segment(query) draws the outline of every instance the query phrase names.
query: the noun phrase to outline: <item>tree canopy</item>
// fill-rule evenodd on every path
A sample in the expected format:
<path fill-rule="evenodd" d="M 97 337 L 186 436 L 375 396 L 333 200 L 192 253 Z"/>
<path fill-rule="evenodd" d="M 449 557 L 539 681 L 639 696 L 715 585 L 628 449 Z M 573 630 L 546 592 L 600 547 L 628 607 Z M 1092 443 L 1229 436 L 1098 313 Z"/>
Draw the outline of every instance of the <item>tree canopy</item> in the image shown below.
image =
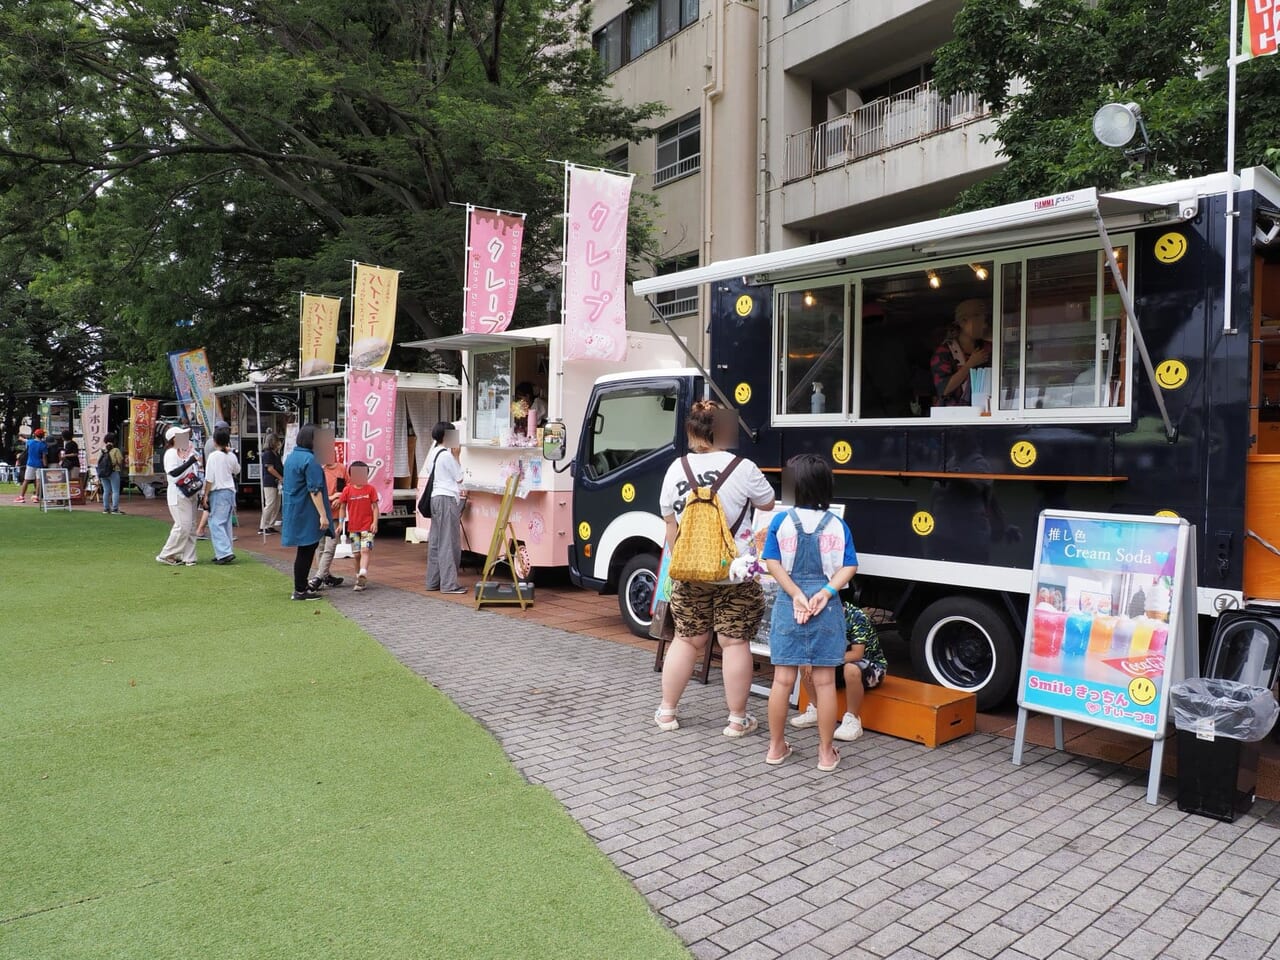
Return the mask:
<path fill-rule="evenodd" d="M 625 107 L 610 99 L 587 40 L 587 8 L 553 0 L 17 0 L 0 6 L 0 348 L 0 391 L 49 386 L 54 369 L 113 389 L 169 390 L 165 351 L 206 344 L 217 379 L 227 383 L 255 369 L 283 369 L 296 354 L 298 291 L 348 296 L 351 259 L 402 269 L 396 337 L 407 339 L 454 331 L 460 323 L 463 213 L 450 203 L 466 202 L 528 212 L 518 325 L 545 317 L 546 297 L 534 288 L 559 255 L 562 173 L 548 159 L 592 163 L 612 142 L 641 138 L 657 106 Z M 632 252 L 646 252 L 644 215 L 635 219 Z M 55 356 L 39 349 L 54 334 Z"/>
<path fill-rule="evenodd" d="M 1089 186 L 1112 188 L 1202 175 L 1225 170 L 1227 111 L 1228 4 L 1219 0 L 1042 0 L 967 0 L 956 18 L 954 39 L 939 49 L 935 75 L 942 91 L 978 93 L 997 110 L 997 134 L 1007 163 L 995 175 L 962 193 L 956 208 L 972 209 Z M 1275 161 L 1274 145 L 1280 142 L 1280 56 L 1247 62 L 1239 67 L 1237 168 Z M 1131 163 L 1121 150 L 1104 147 L 1091 136 L 1091 117 L 1098 107 L 1109 101 L 1137 101 L 1143 112 L 1154 152 L 1144 165 Z"/>

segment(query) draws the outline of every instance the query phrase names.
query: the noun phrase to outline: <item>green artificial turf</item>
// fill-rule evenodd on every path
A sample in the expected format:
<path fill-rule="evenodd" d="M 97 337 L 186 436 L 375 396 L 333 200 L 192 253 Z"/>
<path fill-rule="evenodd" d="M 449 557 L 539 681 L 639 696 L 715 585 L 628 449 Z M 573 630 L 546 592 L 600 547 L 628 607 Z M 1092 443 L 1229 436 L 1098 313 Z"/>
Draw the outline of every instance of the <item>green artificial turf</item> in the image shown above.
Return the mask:
<path fill-rule="evenodd" d="M 525 784 L 487 732 L 325 603 L 292 604 L 286 577 L 256 562 L 171 568 L 153 562 L 165 527 L 147 519 L 0 507 L 0 958 L 67 960 L 114 958 L 397 958 L 685 958 L 686 951 L 547 791 Z"/>

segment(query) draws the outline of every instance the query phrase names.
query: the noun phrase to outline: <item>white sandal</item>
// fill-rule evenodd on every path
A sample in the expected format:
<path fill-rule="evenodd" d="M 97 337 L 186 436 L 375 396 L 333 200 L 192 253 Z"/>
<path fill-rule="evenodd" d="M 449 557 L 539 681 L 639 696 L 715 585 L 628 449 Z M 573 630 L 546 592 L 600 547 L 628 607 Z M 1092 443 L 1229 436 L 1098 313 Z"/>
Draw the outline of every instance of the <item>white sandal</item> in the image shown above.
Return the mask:
<path fill-rule="evenodd" d="M 756 718 L 749 714 L 738 716 L 729 714 L 729 725 L 724 728 L 723 735 L 732 738 L 742 738 L 758 729 L 759 724 Z M 741 729 L 734 729 L 733 724 L 740 724 Z"/>
<path fill-rule="evenodd" d="M 655 712 L 654 717 L 655 722 L 660 730 L 666 732 L 673 731 L 679 729 L 679 722 L 677 718 L 677 709 L 660 706 Z"/>

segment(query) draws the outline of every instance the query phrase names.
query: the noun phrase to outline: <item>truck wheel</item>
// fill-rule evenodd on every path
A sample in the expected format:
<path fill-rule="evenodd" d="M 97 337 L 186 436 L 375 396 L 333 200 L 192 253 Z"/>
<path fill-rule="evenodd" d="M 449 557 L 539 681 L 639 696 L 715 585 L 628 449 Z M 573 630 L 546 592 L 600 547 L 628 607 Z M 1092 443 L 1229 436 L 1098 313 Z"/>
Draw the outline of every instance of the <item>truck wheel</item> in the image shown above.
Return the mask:
<path fill-rule="evenodd" d="M 658 557 L 645 553 L 633 557 L 623 568 L 618 585 L 618 598 L 621 615 L 629 630 L 637 636 L 648 637 L 652 616 L 650 611 L 657 582 Z"/>
<path fill-rule="evenodd" d="M 1013 689 L 1019 669 L 1020 649 L 1005 618 L 987 602 L 971 597 L 952 597 L 938 600 L 926 608 L 916 620 L 912 632 L 912 660 L 919 674 L 943 686 L 976 694 L 978 710 L 990 710 L 1002 703 Z"/>

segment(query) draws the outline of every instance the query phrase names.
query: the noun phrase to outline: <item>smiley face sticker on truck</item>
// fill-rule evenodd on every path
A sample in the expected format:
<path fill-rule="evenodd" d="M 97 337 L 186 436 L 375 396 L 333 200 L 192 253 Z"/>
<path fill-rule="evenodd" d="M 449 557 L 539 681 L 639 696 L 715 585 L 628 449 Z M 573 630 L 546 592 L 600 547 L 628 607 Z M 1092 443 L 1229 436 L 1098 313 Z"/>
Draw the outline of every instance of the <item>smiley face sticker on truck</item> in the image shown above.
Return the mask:
<path fill-rule="evenodd" d="M 581 540 L 586 541 L 590 539 L 591 533 L 591 529 L 590 525 L 586 520 L 579 523 L 577 532 Z"/>
<path fill-rule="evenodd" d="M 842 465 L 848 463 L 852 456 L 852 451 L 851 446 L 847 441 L 841 440 L 833 444 L 832 453 L 832 459 L 838 464 Z"/>
<path fill-rule="evenodd" d="M 1015 443 L 1010 450 L 1010 459 L 1014 466 L 1024 469 L 1031 467 L 1035 462 L 1037 455 L 1036 447 L 1029 441 L 1023 440 Z"/>
<path fill-rule="evenodd" d="M 1188 373 L 1187 367 L 1182 361 L 1174 359 L 1166 359 L 1155 367 L 1155 378 L 1158 385 L 1165 390 L 1175 390 L 1183 386 L 1187 379 Z"/>
<path fill-rule="evenodd" d="M 1153 250 L 1155 258 L 1158 262 L 1166 265 L 1175 263 L 1181 259 L 1186 253 L 1188 246 L 1186 236 L 1179 232 L 1174 231 L 1163 234 L 1156 240 Z"/>
<path fill-rule="evenodd" d="M 736 385 L 734 392 L 734 399 L 738 404 L 743 405 L 749 402 L 752 395 L 752 391 L 750 385 L 745 382 L 741 382 Z"/>
<path fill-rule="evenodd" d="M 912 530 L 919 536 L 929 536 L 933 531 L 935 523 L 932 514 L 927 511 L 918 511 L 913 516 L 911 522 Z"/>
<path fill-rule="evenodd" d="M 622 500 L 627 503 L 633 502 L 636 495 L 636 491 L 634 485 L 629 482 L 623 484 L 620 491 Z"/>
<path fill-rule="evenodd" d="M 751 296 L 744 294 L 737 298 L 735 305 L 735 310 L 738 316 L 745 317 L 749 315 L 753 309 L 754 303 Z"/>

